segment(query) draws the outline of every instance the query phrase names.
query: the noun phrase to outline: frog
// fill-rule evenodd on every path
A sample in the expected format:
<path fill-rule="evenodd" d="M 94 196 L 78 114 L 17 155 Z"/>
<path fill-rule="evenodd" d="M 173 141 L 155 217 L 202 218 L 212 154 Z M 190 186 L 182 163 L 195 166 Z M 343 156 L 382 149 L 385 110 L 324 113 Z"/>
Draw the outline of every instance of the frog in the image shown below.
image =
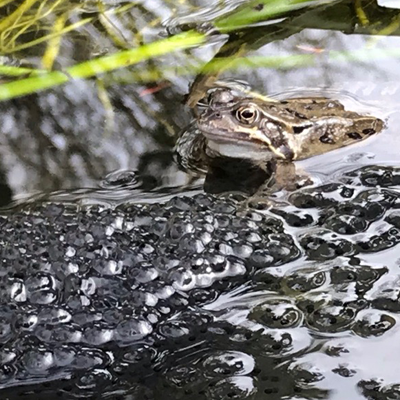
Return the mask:
<path fill-rule="evenodd" d="M 295 168 L 293 162 L 319 155 L 360 142 L 382 131 L 385 125 L 384 121 L 377 117 L 347 110 L 339 100 L 322 97 L 303 97 L 291 98 L 278 101 L 259 97 L 238 95 L 232 90 L 225 88 L 217 88 L 210 93 L 203 111 L 179 139 L 176 146 L 179 163 L 186 169 L 202 174 L 210 174 L 216 165 L 233 164 L 245 164 L 254 169 L 267 171 L 282 183 L 286 180 L 286 186 L 296 186 Z"/>

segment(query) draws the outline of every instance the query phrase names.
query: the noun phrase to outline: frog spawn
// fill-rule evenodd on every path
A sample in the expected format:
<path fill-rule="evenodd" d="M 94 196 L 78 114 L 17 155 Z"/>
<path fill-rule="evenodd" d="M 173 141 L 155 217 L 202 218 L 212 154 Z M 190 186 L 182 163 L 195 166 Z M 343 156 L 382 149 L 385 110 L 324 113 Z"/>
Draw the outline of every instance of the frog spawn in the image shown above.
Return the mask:
<path fill-rule="evenodd" d="M 299 191 L 291 197 L 292 205 L 261 213 L 249 211 L 246 215 L 237 213 L 238 201 L 234 198 L 216 199 L 211 196 L 199 195 L 192 198 L 176 198 L 163 205 L 124 205 L 112 210 L 94 206 L 80 210 L 68 205 L 43 205 L 2 216 L 2 274 L 0 278 L 0 340 L 3 344 L 0 356 L 2 394 L 11 397 L 37 389 L 50 396 L 57 388 L 65 399 L 96 395 L 101 387 L 105 397 L 118 388 L 122 398 L 144 399 L 167 398 L 197 399 L 216 398 L 261 399 L 267 395 L 275 397 L 328 395 L 323 386 L 338 379 L 351 379 L 356 389 L 370 393 L 372 387 L 383 393 L 396 393 L 396 384 L 377 381 L 380 372 L 360 370 L 365 355 L 357 350 L 360 339 L 378 338 L 383 345 L 396 332 L 399 304 L 397 265 L 393 262 L 367 263 L 368 257 L 384 250 L 396 254 L 398 218 L 397 214 L 398 196 L 385 188 L 366 190 L 356 185 L 337 184 Z M 324 344 L 319 353 L 312 345 L 315 334 L 325 334 Z M 312 216 L 308 223 L 288 223 L 301 213 Z M 367 225 L 360 225 L 343 216 L 365 218 Z M 336 334 L 352 332 L 353 337 L 333 338 Z M 372 171 L 362 170 L 353 174 L 362 177 Z M 31 386 L 19 386 L 22 378 Z"/>

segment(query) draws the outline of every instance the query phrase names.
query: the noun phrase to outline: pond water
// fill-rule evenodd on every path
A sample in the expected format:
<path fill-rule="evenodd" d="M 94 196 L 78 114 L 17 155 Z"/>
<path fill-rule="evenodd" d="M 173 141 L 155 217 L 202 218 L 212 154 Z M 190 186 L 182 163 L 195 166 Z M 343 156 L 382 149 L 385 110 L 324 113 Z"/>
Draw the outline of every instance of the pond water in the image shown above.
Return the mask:
<path fill-rule="evenodd" d="M 33 398 L 43 390 L 43 398 L 148 399 L 388 399 L 400 399 L 399 356 L 399 260 L 400 138 L 397 128 L 400 122 L 400 5 L 398 1 L 348 0 L 302 2 L 297 0 L 221 1 L 183 0 L 39 2 L 0 0 L 0 67 L 61 70 L 68 82 L 14 97 L 10 84 L 17 81 L 21 88 L 30 87 L 32 75 L 25 73 L 18 79 L 0 68 L 0 92 L 5 87 L 12 97 L 0 102 L 0 205 L 5 207 L 1 216 L 0 321 L 0 391 L 6 399 Z M 312 178 L 315 186 L 292 193 L 273 193 L 267 207 L 240 202 L 235 195 L 203 199 L 203 178 L 181 170 L 174 161 L 174 143 L 193 117 L 192 105 L 219 82 L 246 82 L 255 91 L 279 100 L 292 97 L 323 96 L 339 100 L 350 110 L 371 114 L 385 121 L 385 130 L 363 142 L 295 163 Z M 119 290 L 117 282 L 130 281 L 132 272 L 109 272 L 109 267 L 78 270 L 79 284 L 59 272 L 84 262 L 74 256 L 87 249 L 74 238 L 63 261 L 52 259 L 76 221 L 91 227 L 108 212 L 111 229 L 122 234 L 112 246 L 143 251 L 150 231 L 153 251 L 143 256 L 162 280 L 170 283 L 188 302 L 186 312 L 168 301 L 155 312 L 129 311 L 144 318 L 157 335 L 130 343 L 123 335 L 137 335 L 138 326 L 122 328 L 110 318 L 98 321 L 93 316 L 110 311 L 113 305 L 93 301 L 88 308 L 87 322 L 62 294 L 55 300 L 33 300 L 34 294 L 50 287 L 41 277 L 32 283 L 28 278 L 37 273 L 54 274 L 54 292 L 62 293 L 75 285 L 88 297 Z M 195 32 L 203 36 L 200 44 L 163 51 L 153 48 L 149 58 L 83 79 L 74 77 L 73 66 L 101 57 Z M 33 315 L 39 322 L 46 311 L 63 310 L 73 316 L 63 325 L 83 335 L 61 362 L 56 347 L 72 346 L 71 333 L 53 334 L 59 327 L 36 328 L 17 323 L 16 314 Z M 243 275 L 237 265 L 221 276 L 199 272 L 200 256 L 235 260 L 248 271 Z M 61 215 L 39 204 L 43 201 L 65 203 L 65 222 L 60 222 Z M 142 278 L 139 289 L 156 297 L 152 279 Z M 68 361 L 91 351 L 99 353 L 81 364 Z M 151 225 L 166 218 L 167 232 L 160 234 Z M 134 238 L 127 227 L 130 219 L 142 230 Z M 212 233 L 199 229 L 198 224 L 213 225 Z M 183 267 L 198 279 L 184 277 Z M 58 42 L 56 34 L 69 27 Z M 175 262 L 172 273 L 163 271 Z M 195 239 L 186 245 L 187 233 Z M 229 215 L 224 226 L 221 215 Z M 19 256 L 11 259 L 13 248 Z M 37 256 L 40 247 L 46 255 Z"/>

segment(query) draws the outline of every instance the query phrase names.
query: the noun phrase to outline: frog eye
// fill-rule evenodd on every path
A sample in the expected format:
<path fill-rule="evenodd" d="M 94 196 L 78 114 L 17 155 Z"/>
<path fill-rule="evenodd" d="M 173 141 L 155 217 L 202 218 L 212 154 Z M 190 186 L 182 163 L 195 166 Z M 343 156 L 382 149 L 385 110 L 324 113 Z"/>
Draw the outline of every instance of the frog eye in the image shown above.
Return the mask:
<path fill-rule="evenodd" d="M 254 107 L 250 106 L 242 108 L 241 108 L 236 111 L 236 116 L 239 121 L 245 124 L 251 124 L 258 119 L 259 114 L 258 110 Z"/>

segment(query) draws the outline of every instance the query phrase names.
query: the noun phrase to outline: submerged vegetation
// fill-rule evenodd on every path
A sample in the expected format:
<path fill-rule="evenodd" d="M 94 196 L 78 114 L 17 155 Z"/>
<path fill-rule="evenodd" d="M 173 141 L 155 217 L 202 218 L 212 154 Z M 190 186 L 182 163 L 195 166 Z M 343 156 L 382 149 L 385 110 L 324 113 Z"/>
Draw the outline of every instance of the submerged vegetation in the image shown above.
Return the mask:
<path fill-rule="evenodd" d="M 178 17 L 170 16 L 169 21 L 161 21 L 161 17 L 144 2 L 107 1 L 31 0 L 16 1 L 0 0 L 0 74 L 2 81 L 0 88 L 0 101 L 50 88 L 67 82 L 72 79 L 87 79 L 102 76 L 102 81 L 109 85 L 120 81 L 154 83 L 167 80 L 170 75 L 199 75 L 193 87 L 208 86 L 223 70 L 255 67 L 286 68 L 313 63 L 324 49 L 313 48 L 309 54 L 293 54 L 282 56 L 249 56 L 249 52 L 277 39 L 282 39 L 309 27 L 320 27 L 366 34 L 398 35 L 400 31 L 400 12 L 379 6 L 375 1 L 354 0 L 263 0 L 239 2 L 224 8 L 221 2 L 214 5 L 212 12 L 197 19 L 179 18 L 179 9 L 196 9 L 186 2 L 181 2 L 176 8 Z M 221 42 L 221 47 L 213 59 L 207 63 L 195 56 L 170 60 L 162 59 L 166 55 L 193 48 L 203 43 L 214 43 Z M 371 57 L 400 56 L 398 48 L 388 51 L 360 49 L 356 52 L 337 51 L 323 55 L 336 59 L 345 59 Z M 188 103 L 193 105 L 197 101 L 199 94 Z M 122 75 L 112 72 L 123 69 L 126 73 Z M 157 62 L 142 63 L 156 58 Z M 267 22 L 277 18 L 273 25 Z"/>

